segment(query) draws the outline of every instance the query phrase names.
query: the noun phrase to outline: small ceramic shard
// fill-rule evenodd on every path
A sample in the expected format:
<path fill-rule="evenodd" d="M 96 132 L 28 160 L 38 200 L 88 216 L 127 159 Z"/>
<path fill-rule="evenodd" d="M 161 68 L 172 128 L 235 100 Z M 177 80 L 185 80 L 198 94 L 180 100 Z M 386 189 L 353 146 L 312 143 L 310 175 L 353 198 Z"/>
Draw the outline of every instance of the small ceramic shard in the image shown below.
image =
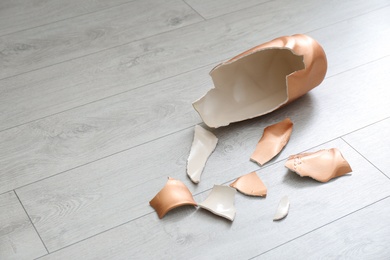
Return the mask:
<path fill-rule="evenodd" d="M 253 196 L 266 196 L 267 192 L 267 188 L 255 172 L 250 173 L 242 176 L 238 178 L 232 183 L 229 185 L 234 188 L 246 195 Z"/>
<path fill-rule="evenodd" d="M 149 203 L 154 208 L 158 215 L 160 219 L 164 217 L 166 213 L 172 209 L 182 206 L 186 205 L 190 205 L 197 206 L 197 204 L 194 200 L 191 193 L 184 183 L 178 180 L 172 178 L 168 178 L 166 185 L 156 195 Z"/>
<path fill-rule="evenodd" d="M 277 155 L 282 150 L 289 140 L 293 128 L 293 124 L 289 118 L 287 118 L 282 121 L 278 123 L 269 126 L 265 128 L 262 136 L 256 147 L 254 152 L 251 157 L 251 160 L 256 162 L 260 165 L 263 165 Z"/>
<path fill-rule="evenodd" d="M 284 196 L 280 201 L 276 212 L 273 219 L 275 221 L 280 220 L 286 217 L 288 213 L 290 204 L 287 196 Z"/>
<path fill-rule="evenodd" d="M 210 155 L 214 150 L 217 144 L 218 140 L 214 134 L 198 125 L 195 125 L 195 131 L 194 138 L 189 156 L 187 162 L 187 174 L 194 183 L 199 183 L 202 172 L 207 160 Z"/>
<path fill-rule="evenodd" d="M 290 156 L 285 164 L 287 168 L 303 177 L 304 176 L 308 176 L 320 182 L 327 182 L 332 179 L 346 174 L 352 172 L 352 170 L 348 162 L 344 158 L 341 153 L 337 148 L 333 148 L 314 152 L 304 153 Z"/>
<path fill-rule="evenodd" d="M 233 58 L 216 66 L 210 73 L 215 87 L 198 100 L 193 103 L 194 108 L 198 112 L 205 124 L 211 127 L 218 127 L 227 125 L 231 123 L 257 117 L 271 112 L 297 99 L 321 83 L 325 76 L 327 69 L 327 60 L 323 48 L 313 39 L 307 35 L 297 34 L 297 35 L 280 37 L 260 45 L 240 54 Z"/>
<path fill-rule="evenodd" d="M 236 190 L 228 186 L 218 185 L 214 185 L 213 189 L 207 198 L 203 202 L 198 204 L 199 207 L 206 209 L 217 215 L 233 221 L 235 216 L 236 211 L 234 205 L 234 199 L 236 192 Z"/>

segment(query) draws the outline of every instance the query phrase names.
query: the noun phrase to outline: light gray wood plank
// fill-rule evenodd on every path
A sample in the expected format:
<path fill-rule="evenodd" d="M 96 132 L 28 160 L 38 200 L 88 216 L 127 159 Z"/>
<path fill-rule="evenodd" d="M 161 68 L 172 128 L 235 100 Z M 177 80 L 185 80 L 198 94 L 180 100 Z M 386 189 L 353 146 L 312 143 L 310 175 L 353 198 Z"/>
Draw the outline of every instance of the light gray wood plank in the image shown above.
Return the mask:
<path fill-rule="evenodd" d="M 388 242 L 390 235 L 390 229 L 388 216 L 390 215 L 390 198 L 387 198 L 332 223 L 314 231 L 302 237 L 298 238 L 267 253 L 260 255 L 257 259 L 388 259 L 390 252 L 390 248 Z"/>
<path fill-rule="evenodd" d="M 365 64 L 377 59 L 390 55 L 390 51 L 385 46 L 385 41 L 390 41 L 390 12 L 390 8 L 386 7 L 375 11 L 354 19 L 346 19 L 346 20 L 321 29 L 310 32 L 311 36 L 320 42 L 326 52 L 328 60 L 328 70 L 327 75 L 331 76 L 343 71 L 359 66 L 361 64 Z M 357 61 L 361 62 L 359 65 Z"/>
<path fill-rule="evenodd" d="M 342 177 L 328 183 L 323 184 L 307 178 L 302 178 L 284 168 L 284 162 L 280 162 L 257 171 L 270 191 L 265 199 L 245 196 L 241 194 L 236 194 L 235 203 L 237 212 L 235 220 L 231 223 L 204 210 L 187 207 L 176 209 L 170 212 L 160 221 L 154 212 L 123 225 L 53 253 L 42 259 L 63 259 L 78 256 L 84 259 L 105 258 L 126 259 L 130 258 L 164 259 L 203 258 L 240 259 L 252 257 L 346 215 L 380 199 L 390 195 L 390 181 L 375 168 L 345 143 L 339 139 L 314 149 L 315 150 L 332 147 L 338 147 L 349 162 L 354 170 L 351 175 Z M 42 228 L 40 219 L 46 219 L 47 224 L 56 229 L 54 218 L 49 221 L 50 215 L 42 205 L 38 205 L 28 197 L 37 195 L 38 187 L 27 192 L 23 191 L 28 210 L 37 220 L 38 230 Z M 291 204 L 289 215 L 282 221 L 273 223 L 272 218 L 280 198 L 285 195 L 289 196 Z M 166 180 L 160 178 L 160 187 L 153 187 L 148 197 L 145 192 L 138 195 L 145 198 L 142 204 L 152 210 L 147 204 L 147 200 L 155 194 L 164 184 Z M 61 197 L 61 194 L 49 192 L 46 196 L 42 193 L 36 200 L 46 201 L 50 197 Z M 194 197 L 196 201 L 203 201 L 210 191 L 206 191 Z M 47 232 L 41 232 L 44 239 L 52 242 L 53 238 L 46 237 Z M 96 221 L 95 226 L 99 226 L 99 221 L 91 217 L 89 221 Z M 72 208 L 65 212 L 75 212 L 77 208 Z M 145 183 L 144 188 L 150 187 L 149 183 Z M 119 209 L 111 212 L 120 213 Z M 96 198 L 100 195 L 89 195 Z M 224 181 L 230 183 L 225 176 Z M 53 244 L 48 242 L 51 249 Z M 184 174 L 181 179 L 186 178 Z M 228 172 L 224 172 L 230 177 Z"/>
<path fill-rule="evenodd" d="M 345 136 L 343 138 L 368 160 L 381 170 L 385 174 L 390 178 L 390 135 L 389 137 L 390 129 L 390 118 L 384 120 L 352 133 Z M 390 95 L 386 95 L 389 97 Z"/>
<path fill-rule="evenodd" d="M 116 155 L 73 170 L 65 174 L 61 174 L 34 184 L 22 188 L 17 191 L 19 195 L 49 250 L 53 251 L 126 222 L 130 220 L 151 212 L 148 202 L 169 176 L 176 178 L 185 179 L 186 160 L 191 146 L 193 131 L 189 129 L 177 134 Z M 186 180 L 188 186 L 190 181 Z"/>
<path fill-rule="evenodd" d="M 197 0 L 184 0 L 201 15 L 205 18 L 208 19 L 226 14 L 257 5 L 271 1 L 269 0 L 251 0 L 247 1 L 233 0 L 221 0 L 217 1 Z"/>
<path fill-rule="evenodd" d="M 46 250 L 30 221 L 18 199 L 13 191 L 11 191 L 0 195 L 0 259 L 32 259 L 47 254 Z"/>
<path fill-rule="evenodd" d="M 0 60 L 0 78 L 3 78 L 83 56 L 164 32 L 203 20 L 200 16 L 181 0 L 171 0 L 161 1 L 146 0 L 137 1 L 85 15 L 12 34 L 0 37 L 0 48 L 2 56 Z"/>
<path fill-rule="evenodd" d="M 322 4 L 312 1 L 304 3 L 300 1 L 302 15 L 291 15 L 299 8 L 291 0 L 281 10 L 280 3 L 269 3 L 233 14 L 193 25 L 100 53 L 3 80 L 1 81 L 0 98 L 0 130 L 56 113 L 93 101 L 188 71 L 207 64 L 215 64 L 260 43 L 278 36 L 295 32 L 306 32 L 342 20 L 387 4 L 384 0 L 369 2 L 346 1 L 336 4 Z M 383 10 L 355 18 L 350 22 L 355 24 L 353 29 L 345 22 L 340 29 L 337 24 L 327 28 L 322 36 L 320 30 L 314 32 L 324 43 L 325 48 L 328 53 L 330 69 L 328 76 L 344 71 L 382 57 L 390 52 L 385 47 L 389 39 L 389 33 L 375 37 L 378 42 L 366 41 L 356 41 L 377 28 L 387 33 L 387 23 L 381 23 L 385 17 L 390 17 L 388 7 Z M 349 34 L 338 35 L 336 41 L 338 45 L 329 41 L 337 30 L 350 30 Z M 290 21 L 271 19 L 278 14 Z M 208 74 L 198 74 L 198 78 L 209 78 Z M 375 52 L 375 48 L 382 51 Z"/>
<path fill-rule="evenodd" d="M 144 143 L 154 139 L 194 125 L 201 121 L 192 107 L 191 102 L 207 90 L 209 85 L 196 77 L 201 73 L 207 74 L 208 69 L 202 69 L 176 77 L 107 99 L 97 102 L 25 125 L 0 132 L 0 142 L 2 146 L 0 153 L 0 191 L 6 191 L 72 168 L 88 163 L 95 160 Z"/>
<path fill-rule="evenodd" d="M 108 8 L 128 2 L 132 0 L 114 0 L 110 1 L 100 0 L 90 0 L 84 1 L 70 0 L 72 1 L 48 0 L 44 1 L 40 0 L 33 0 L 29 1 L 19 0 L 2 0 L 0 3 L 0 35 L 9 34 L 14 32 L 31 28 L 43 25 L 57 21 L 97 11 Z"/>
<path fill-rule="evenodd" d="M 189 103 L 207 87 L 207 83 L 197 81 L 196 77 L 200 71 L 195 71 L 111 98 L 15 128 L 0 132 L 0 140 L 4 148 L 0 150 L 0 172 L 1 176 L 0 191 L 6 191 L 79 166 L 177 131 L 197 124 L 201 121 Z M 284 158 L 289 155 L 341 136 L 390 116 L 390 107 L 387 83 L 390 79 L 387 69 L 390 65 L 390 57 L 383 59 L 344 73 L 326 79 L 322 85 L 300 100 L 269 115 L 213 131 L 224 141 L 216 154 L 215 164 L 209 164 L 208 172 L 220 172 L 241 161 L 247 161 L 261 135 L 262 129 L 266 126 L 282 120 L 285 116 L 289 116 L 295 124 L 294 132 L 290 141 L 292 145 L 283 150 L 279 158 Z M 375 90 L 366 86 L 376 85 Z M 196 85 L 204 86 L 197 90 Z"/>

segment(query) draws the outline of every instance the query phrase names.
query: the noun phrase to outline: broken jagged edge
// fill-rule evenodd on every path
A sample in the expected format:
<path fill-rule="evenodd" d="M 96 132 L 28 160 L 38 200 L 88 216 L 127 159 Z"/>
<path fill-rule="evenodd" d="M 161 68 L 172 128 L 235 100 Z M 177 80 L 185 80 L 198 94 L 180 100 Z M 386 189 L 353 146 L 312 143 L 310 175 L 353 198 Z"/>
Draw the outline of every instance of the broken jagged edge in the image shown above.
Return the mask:
<path fill-rule="evenodd" d="M 290 156 L 285 164 L 287 168 L 301 176 L 301 177 L 308 176 L 320 182 L 327 182 L 332 179 L 346 174 L 352 172 L 352 170 L 348 162 L 344 158 L 341 153 L 336 147 L 331 149 L 326 149 L 315 152 L 302 153 L 300 154 Z"/>
<path fill-rule="evenodd" d="M 197 203 L 195 202 L 191 193 L 185 184 L 178 180 L 172 178 L 168 178 L 168 180 L 164 187 L 161 189 L 149 203 L 153 207 L 157 213 L 160 219 L 164 217 L 167 212 L 175 208 L 186 205 L 190 205 L 197 206 Z"/>
<path fill-rule="evenodd" d="M 252 173 L 246 174 L 238 178 L 232 183 L 229 185 L 242 193 L 249 196 L 258 196 L 265 197 L 267 194 L 267 188 L 255 172 L 250 172 Z"/>
<path fill-rule="evenodd" d="M 198 112 L 205 124 L 211 127 L 218 127 L 227 125 L 231 123 L 257 117 L 271 112 L 295 100 L 320 84 L 326 75 L 327 67 L 327 60 L 323 48 L 313 39 L 307 35 L 299 34 L 297 35 L 280 37 L 251 49 L 215 67 L 210 73 L 215 86 L 205 95 L 193 103 L 194 108 Z"/>
<path fill-rule="evenodd" d="M 187 162 L 187 174 L 194 183 L 199 183 L 200 177 L 202 173 L 208 158 L 215 149 L 216 145 L 217 145 L 218 139 L 214 134 L 198 125 L 195 125 L 194 138 L 191 148 L 189 156 Z"/>
<path fill-rule="evenodd" d="M 218 185 L 214 185 L 212 190 L 206 199 L 202 202 L 197 204 L 198 206 L 207 210 L 217 215 L 225 218 L 231 221 L 233 221 L 235 217 L 236 210 L 234 204 L 234 198 L 236 193 L 235 189 L 228 186 Z"/>
<path fill-rule="evenodd" d="M 288 118 L 287 118 L 282 121 L 278 123 L 268 126 L 265 128 L 262 136 L 256 147 L 254 152 L 251 157 L 251 160 L 258 163 L 260 165 L 262 165 L 269 161 L 278 154 L 285 146 L 289 140 L 293 129 L 293 125 L 292 121 Z"/>

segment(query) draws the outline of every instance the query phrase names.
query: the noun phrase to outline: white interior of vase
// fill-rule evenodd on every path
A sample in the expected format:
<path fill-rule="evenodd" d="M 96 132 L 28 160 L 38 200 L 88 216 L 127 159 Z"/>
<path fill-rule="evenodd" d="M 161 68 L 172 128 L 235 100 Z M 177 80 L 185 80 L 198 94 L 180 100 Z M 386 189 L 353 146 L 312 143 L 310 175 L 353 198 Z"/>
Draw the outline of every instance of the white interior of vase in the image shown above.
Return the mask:
<path fill-rule="evenodd" d="M 205 96 L 193 104 L 195 108 L 199 113 L 206 124 L 211 127 L 217 127 L 227 125 L 231 123 L 259 116 L 272 111 L 287 102 L 288 94 L 286 77 L 290 74 L 294 72 L 305 68 L 302 56 L 294 54 L 292 50 L 287 48 L 271 48 L 260 50 L 250 54 L 231 62 L 224 63 L 212 70 L 210 74 L 213 80 L 215 87 L 208 92 Z"/>

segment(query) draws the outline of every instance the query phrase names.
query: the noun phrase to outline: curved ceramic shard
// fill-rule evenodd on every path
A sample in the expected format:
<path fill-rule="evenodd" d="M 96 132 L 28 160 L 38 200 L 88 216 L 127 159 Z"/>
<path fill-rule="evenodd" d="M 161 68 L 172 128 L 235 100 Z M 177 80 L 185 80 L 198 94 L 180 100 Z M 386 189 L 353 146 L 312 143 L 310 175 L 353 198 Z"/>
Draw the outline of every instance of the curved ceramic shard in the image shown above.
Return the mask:
<path fill-rule="evenodd" d="M 210 155 L 214 150 L 218 142 L 218 138 L 214 134 L 198 125 L 195 125 L 195 131 L 194 138 L 189 156 L 187 162 L 187 173 L 191 180 L 195 183 L 199 183 L 202 172 L 207 160 Z"/>
<path fill-rule="evenodd" d="M 206 209 L 217 215 L 228 219 L 233 222 L 235 215 L 236 211 L 234 205 L 234 197 L 236 193 L 236 190 L 228 186 L 218 185 L 214 185 L 213 189 L 204 202 L 198 204 L 199 207 Z"/>
<path fill-rule="evenodd" d="M 273 125 L 269 126 L 264 129 L 263 135 L 258 143 L 254 152 L 251 157 L 251 160 L 256 162 L 261 165 L 265 164 L 267 162 L 277 155 L 282 150 L 289 140 L 293 128 L 293 124 L 289 118 L 287 118 L 282 121 Z"/>
<path fill-rule="evenodd" d="M 291 102 L 303 95 L 321 83 L 325 76 L 327 69 L 327 60 L 323 48 L 313 39 L 306 35 L 299 34 L 297 35 L 280 37 L 251 49 L 215 67 L 210 73 L 215 86 L 205 95 L 193 103 L 194 108 L 209 127 L 218 127 L 227 125 L 231 123 L 263 115 Z"/>
<path fill-rule="evenodd" d="M 160 219 L 164 217 L 166 213 L 172 209 L 185 205 L 190 205 L 197 206 L 197 204 L 194 200 L 191 193 L 184 183 L 178 180 L 172 178 L 168 178 L 166 185 L 156 195 L 149 203 L 154 208 L 158 215 Z"/>
<path fill-rule="evenodd" d="M 352 170 L 348 162 L 344 158 L 341 153 L 337 148 L 331 148 L 333 149 L 322 150 L 315 152 L 304 153 L 290 156 L 285 164 L 285 166 L 302 177 L 304 176 L 308 176 L 320 182 L 326 182 L 333 178 L 335 178 L 346 174 L 352 172 Z"/>
<path fill-rule="evenodd" d="M 284 196 L 279 203 L 278 207 L 273 219 L 274 221 L 279 220 L 280 220 L 286 217 L 288 213 L 290 204 L 287 196 Z"/>
<path fill-rule="evenodd" d="M 250 173 L 242 176 L 238 178 L 232 183 L 229 185 L 234 188 L 235 188 L 241 192 L 246 195 L 253 196 L 261 196 L 263 197 L 267 195 L 267 188 L 255 172 Z"/>

